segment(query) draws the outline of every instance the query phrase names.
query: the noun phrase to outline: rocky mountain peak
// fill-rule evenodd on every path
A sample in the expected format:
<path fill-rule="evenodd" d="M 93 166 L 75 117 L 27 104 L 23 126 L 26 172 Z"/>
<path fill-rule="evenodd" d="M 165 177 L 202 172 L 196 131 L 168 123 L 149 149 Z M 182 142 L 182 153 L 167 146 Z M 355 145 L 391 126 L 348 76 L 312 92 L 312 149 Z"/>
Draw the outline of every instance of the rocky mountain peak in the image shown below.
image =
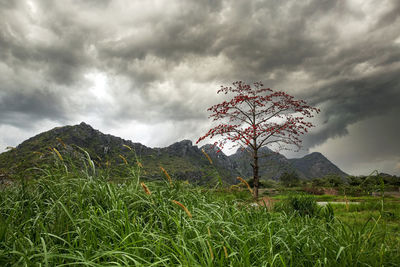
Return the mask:
<path fill-rule="evenodd" d="M 306 177 L 322 177 L 326 175 L 334 174 L 338 175 L 342 177 L 349 176 L 342 171 L 322 154 L 318 152 L 313 152 L 301 158 L 297 158 L 289 160 L 293 167 L 299 170 L 304 173 Z"/>
<path fill-rule="evenodd" d="M 166 148 L 167 151 L 172 154 L 178 156 L 184 156 L 182 157 L 189 155 L 187 154 L 194 151 L 192 150 L 198 149 L 197 146 L 193 146 L 191 140 L 184 140 L 174 143 Z"/>
<path fill-rule="evenodd" d="M 319 158 L 326 159 L 326 157 L 322 154 L 319 152 L 313 152 L 307 155 L 303 157 L 307 158 Z"/>
<path fill-rule="evenodd" d="M 222 153 L 220 154 L 224 154 L 218 146 L 211 144 L 206 144 L 201 147 L 201 149 L 202 149 L 207 153 L 211 155 L 217 154 Z"/>
<path fill-rule="evenodd" d="M 92 129 L 94 128 L 90 125 L 84 122 L 82 122 L 78 125 L 75 125 L 81 127 L 81 128 L 85 128 Z"/>

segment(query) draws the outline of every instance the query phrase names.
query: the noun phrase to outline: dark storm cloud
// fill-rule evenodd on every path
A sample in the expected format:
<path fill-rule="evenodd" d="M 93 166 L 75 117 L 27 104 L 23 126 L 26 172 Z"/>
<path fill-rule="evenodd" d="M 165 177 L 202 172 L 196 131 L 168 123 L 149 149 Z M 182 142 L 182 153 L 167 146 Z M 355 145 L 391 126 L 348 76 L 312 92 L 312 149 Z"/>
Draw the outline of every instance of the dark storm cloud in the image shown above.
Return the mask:
<path fill-rule="evenodd" d="M 400 78 L 398 74 L 400 73 L 400 66 L 393 68 L 385 68 L 380 72 L 364 77 L 351 78 L 341 79 L 325 87 L 319 88 L 318 93 L 310 97 L 315 104 L 319 103 L 324 104 L 323 113 L 320 115 L 322 123 L 322 130 L 308 137 L 306 142 L 308 147 L 323 143 L 326 140 L 331 137 L 342 136 L 347 134 L 347 126 L 370 117 L 376 116 L 380 116 L 391 113 L 393 117 L 400 113 Z M 384 131 L 397 131 L 396 124 Z"/>
<path fill-rule="evenodd" d="M 69 16 L 56 16 L 51 15 L 52 5 L 46 6 L 46 11 L 40 19 L 29 17 L 27 13 L 29 7 L 21 1 L 16 1 L 17 3 L 13 9 L 4 9 L 0 11 L 1 16 L 0 23 L 0 42 L 1 48 L 0 57 L 2 61 L 15 69 L 27 68 L 32 70 L 45 72 L 47 80 L 56 82 L 58 84 L 72 85 L 80 79 L 85 66 L 87 67 L 90 62 L 85 45 L 85 40 L 89 35 L 87 34 L 88 30 L 73 24 Z"/>
<path fill-rule="evenodd" d="M 43 118 L 52 119 L 62 121 L 66 121 L 66 107 L 61 103 L 58 95 L 52 92 L 38 91 L 20 92 L 14 91 L 8 93 L 4 96 L 0 95 L 0 124 L 7 124 L 22 128 L 29 128 Z"/>
<path fill-rule="evenodd" d="M 215 92 L 221 84 L 228 84 L 236 80 L 263 81 L 266 86 L 290 92 L 324 109 L 318 119 L 318 129 L 305 138 L 305 149 L 325 143 L 330 138 L 347 135 L 349 126 L 372 117 L 399 112 L 400 34 L 400 1 L 329 1 L 325 0 L 297 1 L 292 0 L 280 1 L 110 1 L 78 0 L 56 1 L 0 1 L 0 101 L 2 105 L 0 123 L 10 124 L 21 116 L 32 122 L 47 119 L 61 122 L 72 118 L 71 113 L 83 118 L 89 113 L 110 124 L 133 121 L 150 124 L 168 121 L 175 123 L 195 123 L 198 131 L 208 125 L 205 109 L 219 100 L 215 98 Z M 106 75 L 108 89 L 96 96 L 95 79 L 89 80 L 87 74 Z"/>
<path fill-rule="evenodd" d="M 113 41 L 105 42 L 98 46 L 100 58 L 111 68 L 132 78 L 132 90 L 140 90 L 141 96 L 147 101 L 151 101 L 148 89 L 157 81 L 173 79 L 170 74 L 178 64 L 191 64 L 185 61 L 188 57 L 197 58 L 222 55 L 229 63 L 231 71 L 222 75 L 215 74 L 209 76 L 210 82 L 223 83 L 241 79 L 249 81 L 262 80 L 270 85 L 278 87 L 290 72 L 302 70 L 308 73 L 312 78 L 310 82 L 326 81 L 332 83 L 331 87 L 322 86 L 314 89 L 312 93 L 314 105 L 328 101 L 323 96 L 336 97 L 324 91 L 336 90 L 339 95 L 347 96 L 346 90 L 363 91 L 363 101 L 372 101 L 373 91 L 378 89 L 390 97 L 393 88 L 383 87 L 377 82 L 364 82 L 376 78 L 373 73 L 370 77 L 364 73 L 354 73 L 353 69 L 359 64 L 369 61 L 373 55 L 371 64 L 375 67 L 396 62 L 399 52 L 399 47 L 394 45 L 396 20 L 379 18 L 377 24 L 370 27 L 375 31 L 365 35 L 356 35 L 354 39 L 341 40 L 340 35 L 347 30 L 335 25 L 337 21 L 344 20 L 349 18 L 361 20 L 367 15 L 358 10 L 350 8 L 345 2 L 325 1 L 312 1 L 307 3 L 292 1 L 269 2 L 265 1 L 231 1 L 216 5 L 208 6 L 203 2 L 188 2 L 172 17 L 159 17 L 143 30 Z M 334 113 L 327 112 L 326 116 L 338 116 L 343 111 L 340 121 L 326 118 L 332 124 L 326 133 L 308 145 L 318 144 L 330 137 L 346 133 L 346 126 L 369 115 L 363 113 L 363 109 L 349 116 L 347 112 L 357 108 L 358 97 L 353 97 L 354 107 L 350 98 L 341 108 L 342 102 L 338 96 L 338 104 Z M 182 114 L 182 109 L 186 109 L 185 113 L 188 119 L 193 119 L 197 113 L 185 106 L 183 101 L 179 102 L 165 99 L 163 105 L 159 105 L 161 114 Z M 395 79 L 397 70 L 391 70 L 389 74 L 385 74 L 385 79 Z M 379 112 L 379 105 L 373 105 L 366 112 Z M 151 68 L 145 67 L 155 61 L 161 63 Z M 345 73 L 352 73 L 353 82 L 346 77 Z M 393 17 L 391 11 L 387 11 L 383 16 Z M 129 108 L 124 107 L 122 113 L 129 114 Z M 351 87 L 357 82 L 361 85 L 355 89 Z M 276 74 L 274 79 L 268 78 L 271 73 Z M 175 90 L 187 90 L 178 86 Z M 382 20 L 388 21 L 382 27 Z M 195 76 L 186 79 L 197 80 Z M 311 96 L 304 92 L 305 97 Z"/>

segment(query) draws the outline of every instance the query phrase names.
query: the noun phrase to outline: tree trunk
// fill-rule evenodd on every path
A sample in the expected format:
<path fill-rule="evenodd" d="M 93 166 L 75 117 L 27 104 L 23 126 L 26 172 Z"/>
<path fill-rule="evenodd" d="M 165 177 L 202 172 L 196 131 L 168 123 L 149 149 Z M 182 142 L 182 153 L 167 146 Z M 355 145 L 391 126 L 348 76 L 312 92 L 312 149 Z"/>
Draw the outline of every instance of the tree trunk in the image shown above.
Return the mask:
<path fill-rule="evenodd" d="M 254 185 L 253 188 L 253 196 L 256 200 L 258 198 L 259 182 L 259 174 L 258 157 L 258 150 L 254 150 L 253 165 L 253 181 Z"/>

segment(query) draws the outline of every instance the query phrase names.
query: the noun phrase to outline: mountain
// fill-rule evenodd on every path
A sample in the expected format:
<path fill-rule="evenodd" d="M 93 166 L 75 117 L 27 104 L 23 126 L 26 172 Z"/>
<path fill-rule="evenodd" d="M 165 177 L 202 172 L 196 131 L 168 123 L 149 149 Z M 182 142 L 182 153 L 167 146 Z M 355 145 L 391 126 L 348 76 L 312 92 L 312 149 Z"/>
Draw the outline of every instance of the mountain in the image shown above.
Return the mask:
<path fill-rule="evenodd" d="M 260 167 L 259 172 L 261 179 L 269 179 L 278 180 L 281 175 L 285 172 L 294 172 L 302 179 L 307 179 L 318 178 L 333 174 L 334 175 L 338 175 L 342 177 L 349 176 L 342 171 L 325 157 L 321 153 L 315 152 L 300 158 L 288 159 L 283 155 L 273 151 L 266 147 L 264 147 L 259 150 L 259 165 Z M 240 174 L 245 177 L 250 177 L 252 174 L 252 167 L 248 164 L 252 160 L 251 155 L 248 150 L 238 149 L 236 153 L 230 156 L 231 160 L 235 163 L 235 166 Z"/>
<path fill-rule="evenodd" d="M 335 165 L 326 158 L 325 156 L 318 152 L 314 152 L 301 158 L 289 159 L 290 164 L 296 169 L 302 173 L 306 177 L 320 177 L 332 174 L 335 174 L 344 177 L 349 176 L 342 171 Z"/>
<path fill-rule="evenodd" d="M 186 180 L 198 184 L 207 184 L 216 182 L 221 178 L 225 183 L 232 184 L 237 183 L 237 176 L 248 178 L 252 176 L 252 169 L 249 163 L 250 155 L 247 150 L 238 149 L 235 154 L 228 156 L 222 152 L 218 152 L 219 148 L 208 144 L 201 147 L 194 146 L 190 140 L 184 140 L 163 148 L 152 148 L 108 134 L 104 134 L 83 122 L 78 125 L 59 127 L 37 135 L 25 141 L 12 150 L 0 154 L 0 174 L 10 176 L 24 175 L 28 177 L 34 175 L 33 167 L 40 167 L 46 164 L 52 164 L 56 155 L 54 148 L 67 160 L 73 161 L 75 165 L 84 167 L 85 155 L 80 148 L 87 151 L 97 168 L 108 170 L 115 178 L 129 176 L 129 169 L 124 160 L 131 166 L 137 166 L 138 161 L 143 165 L 141 176 L 146 179 L 164 179 L 160 167 L 166 169 L 170 175 L 176 179 Z M 261 179 L 278 179 L 283 172 L 295 171 L 303 178 L 321 177 L 327 174 L 347 175 L 319 153 L 313 153 L 300 159 L 288 159 L 282 155 L 272 151 L 265 147 L 260 150 L 260 173 Z M 210 164 L 207 155 L 212 162 Z"/>
<path fill-rule="evenodd" d="M 266 147 L 264 147 L 258 150 L 259 158 L 259 174 L 261 179 L 272 179 L 277 180 L 285 172 L 289 172 L 293 171 L 292 166 L 291 168 L 290 163 L 286 157 L 280 154 L 273 151 Z M 244 177 L 252 177 L 253 170 L 249 163 L 253 160 L 250 151 L 246 149 L 238 149 L 235 154 L 231 155 L 230 158 L 234 163 L 239 173 Z"/>
<path fill-rule="evenodd" d="M 236 180 L 237 174 L 232 168 L 226 168 L 222 165 L 210 164 L 202 152 L 197 146 L 193 146 L 191 141 L 185 140 L 176 143 L 164 148 L 150 148 L 141 144 L 100 132 L 83 122 L 78 125 L 59 127 L 37 135 L 23 142 L 14 149 L 0 154 L 0 172 L 9 176 L 23 175 L 34 176 L 32 167 L 40 167 L 54 161 L 54 148 L 66 159 L 71 159 L 75 165 L 84 165 L 83 160 L 85 156 L 78 147 L 87 151 L 97 167 L 104 169 L 110 168 L 110 172 L 115 178 L 129 176 L 129 170 L 125 164 L 124 159 L 133 166 L 139 162 L 143 165 L 142 177 L 150 179 L 163 179 L 163 174 L 160 167 L 165 168 L 171 176 L 177 179 L 186 180 L 199 184 L 206 184 L 217 180 L 216 173 L 218 172 L 226 183 L 233 184 Z"/>

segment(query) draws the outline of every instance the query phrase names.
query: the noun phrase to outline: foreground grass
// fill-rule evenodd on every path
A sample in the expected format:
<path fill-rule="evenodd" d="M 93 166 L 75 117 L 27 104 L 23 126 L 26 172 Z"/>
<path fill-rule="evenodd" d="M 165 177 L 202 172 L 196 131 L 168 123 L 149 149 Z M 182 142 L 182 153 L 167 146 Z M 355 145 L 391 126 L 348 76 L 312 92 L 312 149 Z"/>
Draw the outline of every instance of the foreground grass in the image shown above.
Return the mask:
<path fill-rule="evenodd" d="M 400 249 L 396 239 L 389 238 L 386 229 L 378 227 L 379 221 L 370 220 L 360 226 L 344 223 L 336 219 L 314 218 L 270 212 L 262 207 L 254 208 L 248 205 L 238 204 L 236 199 L 222 197 L 201 188 L 177 182 L 171 185 L 167 182 L 146 183 L 150 195 L 143 190 L 138 177 L 134 176 L 121 184 L 112 183 L 100 178 L 95 179 L 76 173 L 68 174 L 60 170 L 54 172 L 46 171 L 42 178 L 30 184 L 11 187 L 2 191 L 0 195 L 0 266 L 125 266 L 129 265 L 164 266 L 179 265 L 188 266 L 394 266 L 400 264 Z"/>

